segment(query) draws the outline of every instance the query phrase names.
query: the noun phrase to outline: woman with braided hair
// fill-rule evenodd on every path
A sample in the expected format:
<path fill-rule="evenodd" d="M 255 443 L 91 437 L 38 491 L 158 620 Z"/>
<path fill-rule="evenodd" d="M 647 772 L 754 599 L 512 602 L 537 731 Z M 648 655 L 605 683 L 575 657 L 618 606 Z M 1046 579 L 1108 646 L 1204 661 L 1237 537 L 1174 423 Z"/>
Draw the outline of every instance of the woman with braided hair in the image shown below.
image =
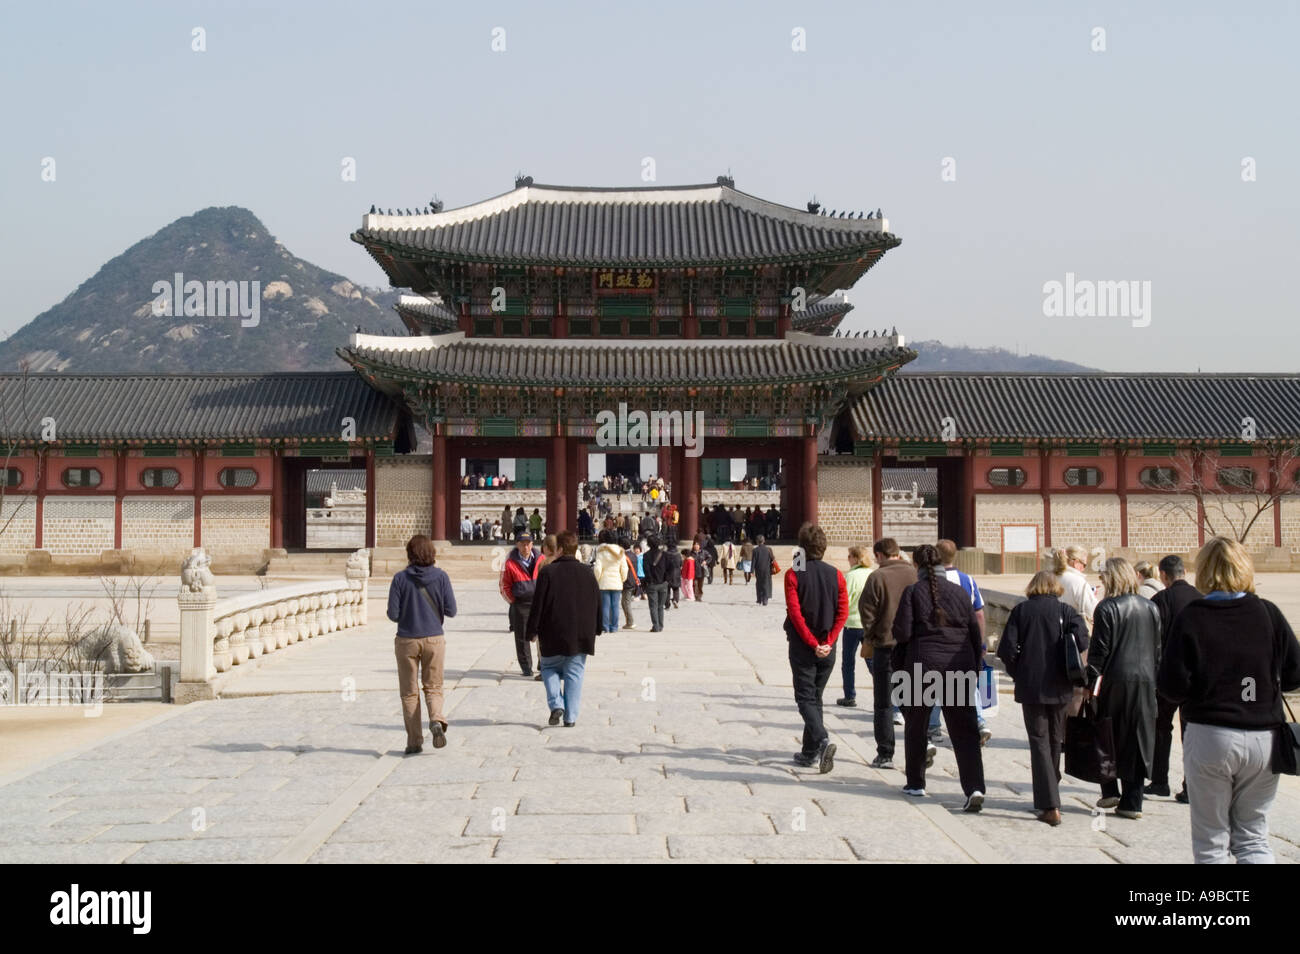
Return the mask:
<path fill-rule="evenodd" d="M 933 761 L 935 748 L 927 743 L 927 728 L 932 707 L 940 706 L 951 737 L 965 799 L 964 812 L 978 812 L 983 805 L 985 784 L 977 720 L 978 674 L 982 667 L 982 637 L 967 592 L 959 585 L 948 581 L 937 547 L 923 544 L 912 553 L 918 579 L 904 590 L 893 625 L 894 698 L 905 719 L 906 795 L 921 797 L 925 795 L 925 770 Z"/>

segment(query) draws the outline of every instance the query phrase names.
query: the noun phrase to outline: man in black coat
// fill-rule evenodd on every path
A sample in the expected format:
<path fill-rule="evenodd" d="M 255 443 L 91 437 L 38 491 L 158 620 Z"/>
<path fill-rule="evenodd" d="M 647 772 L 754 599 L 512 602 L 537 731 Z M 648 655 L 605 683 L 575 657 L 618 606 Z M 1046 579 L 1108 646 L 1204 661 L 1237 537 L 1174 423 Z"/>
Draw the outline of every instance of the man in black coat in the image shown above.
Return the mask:
<path fill-rule="evenodd" d="M 549 726 L 558 725 L 563 717 L 565 727 L 573 727 L 578 717 L 586 658 L 595 653 L 596 635 L 602 628 L 599 586 L 591 569 L 576 559 L 578 541 L 574 531 L 566 530 L 556 536 L 559 555 L 539 572 L 532 607 L 527 624 L 527 638 L 538 638 L 541 674 L 550 711 Z"/>
<path fill-rule="evenodd" d="M 1186 605 L 1203 595 L 1185 579 L 1185 568 L 1182 559 L 1176 555 L 1167 555 L 1158 563 L 1159 577 L 1166 588 L 1153 595 L 1152 600 L 1160 612 L 1161 624 L 1161 651 L 1162 657 L 1173 621 Z M 1171 792 L 1168 780 L 1173 728 L 1173 717 L 1179 706 L 1157 694 L 1156 740 L 1151 783 L 1144 788 L 1144 796 L 1169 796 Z M 1179 802 L 1187 803 L 1186 781 L 1176 797 Z M 1180 729 L 1184 725 L 1180 716 Z"/>

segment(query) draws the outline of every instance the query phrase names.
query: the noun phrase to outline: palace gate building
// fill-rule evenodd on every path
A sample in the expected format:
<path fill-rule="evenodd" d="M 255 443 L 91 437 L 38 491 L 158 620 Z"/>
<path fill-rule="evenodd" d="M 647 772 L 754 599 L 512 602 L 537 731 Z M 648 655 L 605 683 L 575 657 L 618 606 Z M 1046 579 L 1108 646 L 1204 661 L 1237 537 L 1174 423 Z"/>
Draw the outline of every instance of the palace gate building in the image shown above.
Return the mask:
<path fill-rule="evenodd" d="M 878 213 L 831 213 L 812 203 L 800 210 L 748 195 L 723 176 L 709 185 L 615 189 L 545 186 L 521 177 L 510 192 L 458 209 L 366 214 L 352 236 L 406 294 L 396 307 L 409 335 L 355 334 L 338 349 L 346 370 L 316 374 L 0 375 L 0 426 L 8 453 L 0 515 L 0 565 L 14 573 L 75 560 L 109 562 L 145 553 L 167 562 L 202 544 L 220 569 L 264 565 L 270 552 L 305 547 L 306 473 L 317 468 L 365 471 L 367 545 L 396 548 L 417 531 L 445 541 L 458 536 L 464 473 L 512 473 L 497 509 L 531 489 L 552 528 L 573 525 L 590 459 L 612 472 L 665 477 L 682 512 L 681 535 L 694 533 L 708 489 L 728 486 L 732 460 L 756 474 L 777 474 L 784 537 L 804 520 L 817 520 L 835 543 L 869 542 L 882 528 L 882 477 L 890 467 L 929 468 L 937 474 L 939 534 L 992 554 L 1072 542 L 1110 550 L 1187 551 L 1255 507 L 1246 543 L 1281 566 L 1300 550 L 1300 496 L 1294 496 L 1300 437 L 1300 375 L 944 374 L 898 372 L 917 355 L 891 327 L 907 318 L 870 319 L 877 332 L 853 336 L 838 331 L 850 307 L 841 295 L 902 242 Z M 701 420 L 702 453 L 668 441 L 603 443 L 598 420 L 619 410 Z"/>

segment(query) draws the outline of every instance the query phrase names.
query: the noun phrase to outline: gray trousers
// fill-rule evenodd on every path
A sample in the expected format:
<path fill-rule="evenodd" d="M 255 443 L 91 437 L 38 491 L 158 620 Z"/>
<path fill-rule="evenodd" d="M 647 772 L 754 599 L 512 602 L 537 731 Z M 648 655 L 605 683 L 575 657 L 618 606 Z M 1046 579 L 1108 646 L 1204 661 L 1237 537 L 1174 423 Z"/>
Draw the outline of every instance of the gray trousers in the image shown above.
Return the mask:
<path fill-rule="evenodd" d="M 1183 740 L 1184 769 L 1190 808 L 1193 855 L 1196 864 L 1228 864 L 1233 856 L 1239 864 L 1272 864 L 1274 858 L 1268 839 L 1268 814 L 1278 789 L 1278 777 L 1270 768 L 1274 730 L 1242 730 L 1189 722 Z"/>

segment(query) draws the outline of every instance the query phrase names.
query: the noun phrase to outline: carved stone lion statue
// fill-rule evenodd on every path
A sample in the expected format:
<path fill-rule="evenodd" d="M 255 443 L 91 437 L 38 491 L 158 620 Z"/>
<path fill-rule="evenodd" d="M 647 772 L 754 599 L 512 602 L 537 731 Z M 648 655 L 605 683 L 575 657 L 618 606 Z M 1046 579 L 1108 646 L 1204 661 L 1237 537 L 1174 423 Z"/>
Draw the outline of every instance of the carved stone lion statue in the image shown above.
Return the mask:
<path fill-rule="evenodd" d="M 80 654 L 87 663 L 99 663 L 107 674 L 144 672 L 153 670 L 155 662 L 154 657 L 143 645 L 135 631 L 123 624 L 114 622 L 106 624 L 83 638 L 79 645 Z"/>
<path fill-rule="evenodd" d="M 203 593 L 215 593 L 215 578 L 210 569 L 210 559 L 202 548 L 195 548 L 182 564 L 181 573 L 181 586 L 182 592 Z"/>

